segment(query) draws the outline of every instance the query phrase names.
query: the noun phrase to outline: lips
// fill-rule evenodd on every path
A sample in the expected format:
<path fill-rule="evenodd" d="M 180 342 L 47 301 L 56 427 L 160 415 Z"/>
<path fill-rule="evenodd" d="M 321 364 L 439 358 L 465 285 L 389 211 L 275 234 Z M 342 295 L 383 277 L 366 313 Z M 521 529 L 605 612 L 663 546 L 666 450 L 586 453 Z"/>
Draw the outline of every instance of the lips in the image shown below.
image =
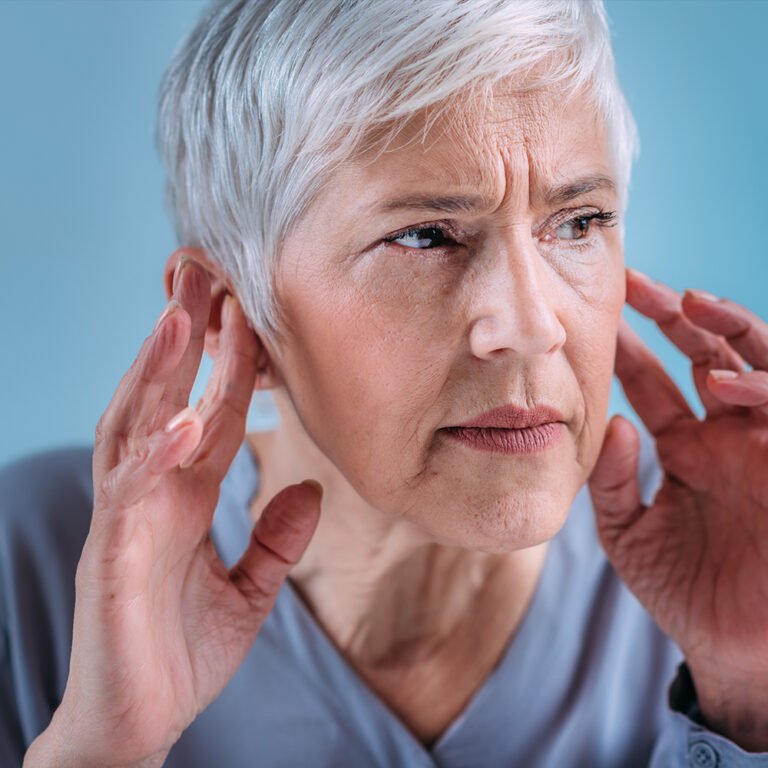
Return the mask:
<path fill-rule="evenodd" d="M 561 412 L 551 406 L 541 405 L 529 409 L 513 405 L 506 405 L 486 412 L 465 423 L 455 426 L 462 427 L 494 428 L 505 429 L 523 429 L 556 422 L 564 422 L 565 418 Z"/>

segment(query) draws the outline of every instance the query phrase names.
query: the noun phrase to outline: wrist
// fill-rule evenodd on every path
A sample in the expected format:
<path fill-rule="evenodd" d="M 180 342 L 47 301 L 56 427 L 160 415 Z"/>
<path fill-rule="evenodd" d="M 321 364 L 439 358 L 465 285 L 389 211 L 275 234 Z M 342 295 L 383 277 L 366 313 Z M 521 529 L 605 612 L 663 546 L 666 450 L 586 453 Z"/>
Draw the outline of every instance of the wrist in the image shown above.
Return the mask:
<path fill-rule="evenodd" d="M 701 666 L 687 662 L 701 722 L 706 728 L 725 737 L 746 751 L 751 752 L 768 752 L 768 686 L 763 686 L 753 677 L 741 681 L 732 676 L 722 675 L 722 666 L 711 665 L 704 668 L 711 670 L 718 670 L 718 674 L 705 673 Z"/>
<path fill-rule="evenodd" d="M 50 725 L 47 729 L 37 736 L 28 749 L 25 755 L 22 768 L 162 768 L 169 752 L 158 753 L 136 762 L 127 763 L 115 761 L 112 755 L 108 760 L 91 757 L 78 750 L 77 745 Z"/>
<path fill-rule="evenodd" d="M 65 765 L 57 759 L 55 745 L 51 743 L 53 739 L 47 730 L 39 734 L 33 741 L 25 753 L 22 768 L 54 768 L 58 765 Z"/>

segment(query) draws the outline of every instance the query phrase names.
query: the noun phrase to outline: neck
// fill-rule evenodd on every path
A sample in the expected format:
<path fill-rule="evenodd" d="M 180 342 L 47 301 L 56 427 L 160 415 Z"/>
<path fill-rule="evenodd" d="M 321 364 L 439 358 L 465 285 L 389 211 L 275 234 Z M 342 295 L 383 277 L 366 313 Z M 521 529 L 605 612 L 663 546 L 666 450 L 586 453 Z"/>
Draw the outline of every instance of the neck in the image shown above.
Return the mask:
<path fill-rule="evenodd" d="M 467 660 L 467 653 L 483 659 L 478 644 L 486 643 L 493 662 L 514 632 L 536 587 L 547 545 L 501 554 L 474 551 L 434 542 L 405 517 L 390 518 L 369 506 L 352 488 L 336 468 L 305 435 L 306 441 L 282 426 L 273 432 L 249 434 L 246 440 L 260 468 L 261 484 L 251 506 L 252 516 L 256 519 L 267 502 L 284 486 L 312 476 L 324 485 L 321 520 L 311 543 L 290 577 L 294 586 L 335 644 L 359 669 L 384 673 L 428 660 Z M 484 663 L 493 666 L 489 657 Z"/>

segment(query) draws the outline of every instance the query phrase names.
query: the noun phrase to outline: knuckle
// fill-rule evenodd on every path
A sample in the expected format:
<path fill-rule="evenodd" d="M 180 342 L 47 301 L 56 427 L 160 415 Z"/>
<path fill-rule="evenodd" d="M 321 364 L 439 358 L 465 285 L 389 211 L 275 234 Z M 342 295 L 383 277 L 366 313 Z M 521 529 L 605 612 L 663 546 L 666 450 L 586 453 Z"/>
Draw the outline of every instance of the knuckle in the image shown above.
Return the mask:
<path fill-rule="evenodd" d="M 95 500 L 100 507 L 120 507 L 120 488 L 126 478 L 143 466 L 149 458 L 152 452 L 152 447 L 148 440 L 144 440 L 130 453 L 121 461 L 101 478 L 95 486 Z"/>
<path fill-rule="evenodd" d="M 152 452 L 152 446 L 148 440 L 143 440 L 137 447 L 129 459 L 129 466 L 132 468 L 143 466 L 149 458 Z"/>
<path fill-rule="evenodd" d="M 276 594 L 279 584 L 272 583 L 276 580 L 261 576 L 255 580 L 244 568 L 236 567 L 230 578 L 247 600 L 250 605 L 257 611 L 266 613 L 271 602 Z"/>
<path fill-rule="evenodd" d="M 103 507 L 109 506 L 113 499 L 115 499 L 117 482 L 115 468 L 101 478 L 96 485 L 95 490 L 95 501 L 98 507 Z"/>
<path fill-rule="evenodd" d="M 106 411 L 99 419 L 95 427 L 94 434 L 94 443 L 96 447 L 104 443 L 106 439 L 110 436 L 111 430 L 108 413 Z"/>

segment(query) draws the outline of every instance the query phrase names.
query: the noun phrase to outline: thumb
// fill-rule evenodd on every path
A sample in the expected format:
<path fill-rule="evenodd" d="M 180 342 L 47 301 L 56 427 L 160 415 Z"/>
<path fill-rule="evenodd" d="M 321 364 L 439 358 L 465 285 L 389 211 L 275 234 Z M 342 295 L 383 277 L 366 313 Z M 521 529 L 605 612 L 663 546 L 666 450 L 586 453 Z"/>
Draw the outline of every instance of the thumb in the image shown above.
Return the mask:
<path fill-rule="evenodd" d="M 314 480 L 285 487 L 267 504 L 253 528 L 248 547 L 240 559 L 230 570 L 229 579 L 247 599 L 253 617 L 259 626 L 272 608 L 280 588 L 291 570 L 300 560 L 315 530 L 319 520 L 322 486 Z"/>
<path fill-rule="evenodd" d="M 598 531 L 606 549 L 612 548 L 624 531 L 633 525 L 644 510 L 640 495 L 637 476 L 640 446 L 638 431 L 626 418 L 616 415 L 609 422 L 599 457 L 588 481 L 590 493 L 595 511 Z"/>

